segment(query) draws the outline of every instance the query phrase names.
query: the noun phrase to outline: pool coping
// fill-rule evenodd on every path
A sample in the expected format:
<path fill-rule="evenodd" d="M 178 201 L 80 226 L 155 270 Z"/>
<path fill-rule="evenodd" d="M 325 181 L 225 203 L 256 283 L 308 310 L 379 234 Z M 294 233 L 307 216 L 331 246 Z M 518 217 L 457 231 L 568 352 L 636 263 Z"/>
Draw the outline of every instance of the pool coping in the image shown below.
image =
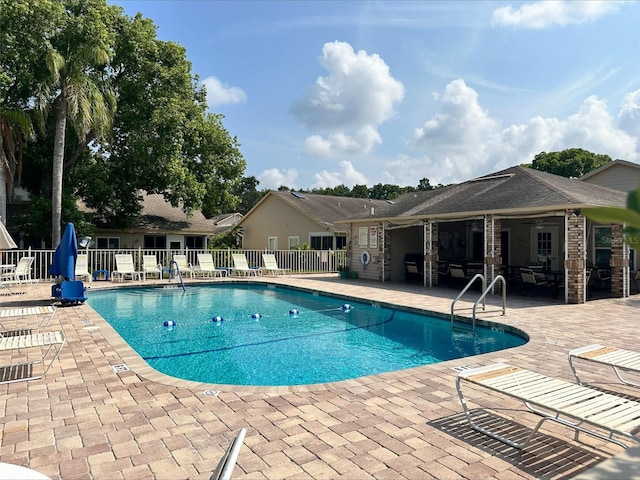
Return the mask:
<path fill-rule="evenodd" d="M 90 312 L 87 319 L 94 325 L 87 325 L 84 329 L 99 329 L 101 333 L 119 355 L 123 363 L 111 367 L 128 369 L 148 380 L 168 386 L 202 391 L 205 394 L 216 394 L 221 391 L 240 392 L 260 392 L 270 394 L 280 394 L 292 392 L 307 392 L 324 391 L 353 386 L 364 386 L 374 383 L 388 381 L 404 373 L 410 376 L 413 372 L 435 364 L 429 364 L 338 381 L 313 384 L 282 386 L 258 386 L 200 382 L 178 378 L 160 372 L 149 365 L 120 335 L 113 326 L 92 308 L 88 303 L 83 306 Z M 383 301 L 374 301 L 355 295 L 329 292 L 307 287 L 281 283 L 272 281 L 275 277 L 252 279 L 225 278 L 187 284 L 193 286 L 212 285 L 224 283 L 257 284 L 268 285 L 338 298 L 391 308 L 419 314 L 427 314 L 448 321 L 450 316 L 442 312 L 430 310 Z M 526 346 L 531 340 L 531 335 L 520 328 L 513 325 L 476 318 L 477 324 L 487 327 L 500 325 L 504 330 L 525 338 L 526 342 L 522 345 L 471 356 L 435 362 L 439 365 L 451 362 L 459 362 L 467 358 L 473 358 L 502 351 L 508 351 Z M 159 282 L 151 282 L 147 284 L 113 285 L 103 287 L 99 290 L 114 290 L 152 288 L 160 288 L 167 285 Z M 472 318 L 456 315 L 456 319 L 472 323 Z"/>

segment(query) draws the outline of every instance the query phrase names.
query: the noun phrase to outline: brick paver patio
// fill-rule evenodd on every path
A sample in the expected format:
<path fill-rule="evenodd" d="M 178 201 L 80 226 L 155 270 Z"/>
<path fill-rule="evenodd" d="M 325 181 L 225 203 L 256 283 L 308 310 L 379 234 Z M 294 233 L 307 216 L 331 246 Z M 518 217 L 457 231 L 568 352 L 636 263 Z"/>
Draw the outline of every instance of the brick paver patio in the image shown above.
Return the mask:
<path fill-rule="evenodd" d="M 45 379 L 0 385 L 0 413 L 2 417 L 0 461 L 27 466 L 55 479 L 208 479 L 224 450 L 240 427 L 248 429 L 233 479 L 428 479 L 467 478 L 471 479 L 570 478 L 621 452 L 623 448 L 583 435 L 575 442 L 572 430 L 547 422 L 528 450 L 520 451 L 471 430 L 464 420 L 455 388 L 455 366 L 477 366 L 502 361 L 573 381 L 566 357 L 567 350 L 595 342 L 638 350 L 638 321 L 640 317 L 640 294 L 626 299 L 604 299 L 581 305 L 556 304 L 514 295 L 508 299 L 506 317 L 496 311 L 497 296 L 489 299 L 488 311 L 479 317 L 523 329 L 531 338 L 523 347 L 401 371 L 330 384 L 285 388 L 238 387 L 200 384 L 169 378 L 150 369 L 88 305 L 60 308 L 48 329 L 64 329 L 69 340 Z M 321 291 L 338 292 L 352 297 L 447 313 L 458 291 L 337 279 L 333 276 L 296 276 L 261 279 Z M 536 420 L 521 404 L 480 390 L 465 391 L 473 407 L 497 405 L 483 413 L 484 420 L 515 435 L 528 432 Z M 50 304 L 50 284 L 39 284 L 23 295 L 2 296 L 2 307 Z M 609 371 L 589 366 L 583 378 L 599 387 L 640 398 L 640 391 L 617 384 Z M 109 282 L 94 282 L 90 290 L 114 286 Z M 1 365 L 11 362 L 11 354 L 2 352 Z M 460 306 L 469 307 L 475 298 L 467 297 Z M 130 370 L 120 371 L 112 367 L 125 364 Z"/>

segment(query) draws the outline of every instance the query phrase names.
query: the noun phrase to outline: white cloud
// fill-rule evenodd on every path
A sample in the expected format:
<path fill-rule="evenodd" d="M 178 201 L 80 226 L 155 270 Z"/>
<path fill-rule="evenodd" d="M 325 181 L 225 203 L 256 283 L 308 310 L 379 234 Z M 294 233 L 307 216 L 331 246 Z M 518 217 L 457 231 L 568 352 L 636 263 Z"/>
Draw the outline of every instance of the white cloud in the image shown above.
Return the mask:
<path fill-rule="evenodd" d="M 298 120 L 309 129 L 327 132 L 325 137 L 315 134 L 305 140 L 305 150 L 319 156 L 328 156 L 365 153 L 381 142 L 377 127 L 394 115 L 394 106 L 403 100 L 405 91 L 402 83 L 392 77 L 388 65 L 376 54 L 369 54 L 362 50 L 355 52 L 349 43 L 342 42 L 332 42 L 324 45 L 320 63 L 329 72 L 327 76 L 319 77 L 309 89 L 305 98 L 293 104 L 291 110 Z"/>
<path fill-rule="evenodd" d="M 594 96 L 588 97 L 577 112 L 564 119 L 535 117 L 525 124 L 513 125 L 503 128 L 482 109 L 476 92 L 461 80 L 456 80 L 447 85 L 443 94 L 435 96 L 441 103 L 441 109 L 423 124 L 421 128 L 415 129 L 411 146 L 421 153 L 417 158 L 402 156 L 388 163 L 383 174 L 401 185 L 415 185 L 420 178 L 429 178 L 432 184 L 458 182 L 517 164 L 530 163 L 535 155 L 543 151 L 557 151 L 577 147 L 596 153 L 635 162 L 640 161 L 640 139 L 637 135 L 640 110 L 640 90 L 627 95 L 618 116 L 619 126 L 614 125 L 614 117 L 609 113 L 606 102 Z"/>
<path fill-rule="evenodd" d="M 619 5 L 627 2 L 610 0 L 598 1 L 594 0 L 588 1 L 577 1 L 556 0 L 552 1 L 540 1 L 522 5 L 516 8 L 510 5 L 496 9 L 492 16 L 492 25 L 499 26 L 516 27 L 530 29 L 542 29 L 557 25 L 562 26 L 570 24 L 577 24 L 591 21 L 601 16 L 618 10 Z"/>
<path fill-rule="evenodd" d="M 212 107 L 225 104 L 245 103 L 247 99 L 246 93 L 240 87 L 231 87 L 226 84 L 223 84 L 215 75 L 202 80 L 206 90 L 206 99 L 208 107 Z"/>
<path fill-rule="evenodd" d="M 292 188 L 296 188 L 296 182 L 298 175 L 297 169 L 286 169 L 282 170 L 275 168 L 266 170 L 257 175 L 261 187 L 267 189 L 272 189 L 276 190 L 282 185 Z"/>
<path fill-rule="evenodd" d="M 625 96 L 618 117 L 619 127 L 630 135 L 635 137 L 637 142 L 640 142 L 640 90 L 633 91 Z"/>
<path fill-rule="evenodd" d="M 360 185 L 367 184 L 367 179 L 363 174 L 356 170 L 351 162 L 344 160 L 339 163 L 339 164 L 343 171 L 338 172 L 330 172 L 326 170 L 314 174 L 314 181 L 310 188 L 328 188 L 343 184 L 349 187 L 353 187 L 355 185 Z"/>

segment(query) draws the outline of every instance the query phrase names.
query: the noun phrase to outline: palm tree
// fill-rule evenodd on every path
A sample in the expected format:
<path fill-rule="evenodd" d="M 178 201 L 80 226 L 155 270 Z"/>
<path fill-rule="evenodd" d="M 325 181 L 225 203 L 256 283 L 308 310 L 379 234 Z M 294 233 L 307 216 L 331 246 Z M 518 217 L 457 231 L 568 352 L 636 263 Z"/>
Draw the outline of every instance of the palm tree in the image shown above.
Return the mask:
<path fill-rule="evenodd" d="M 24 111 L 4 109 L 0 107 L 0 220 L 6 224 L 6 216 L 7 198 L 12 195 L 15 180 L 20 181 L 22 166 L 22 148 L 24 140 L 28 138 L 32 133 L 32 129 L 31 122 L 28 115 Z"/>
<path fill-rule="evenodd" d="M 81 144 L 88 145 L 92 139 L 102 136 L 109 130 L 115 109 L 115 96 L 108 87 L 99 68 L 110 62 L 110 54 L 107 48 L 99 44 L 79 46 L 76 50 L 68 49 L 66 57 L 53 49 L 48 52 L 47 65 L 50 76 L 49 82 L 41 87 L 37 103 L 42 108 L 50 108 L 56 114 L 55 122 L 52 179 L 52 244 L 54 248 L 59 242 L 61 234 L 63 182 L 67 120 L 72 125 Z"/>

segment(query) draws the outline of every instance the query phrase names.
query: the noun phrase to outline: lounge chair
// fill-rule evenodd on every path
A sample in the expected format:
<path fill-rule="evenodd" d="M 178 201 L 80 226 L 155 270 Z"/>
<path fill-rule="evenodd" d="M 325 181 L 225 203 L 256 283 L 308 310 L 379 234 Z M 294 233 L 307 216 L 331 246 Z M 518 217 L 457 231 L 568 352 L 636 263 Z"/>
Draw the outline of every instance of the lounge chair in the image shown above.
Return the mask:
<path fill-rule="evenodd" d="M 31 275 L 31 268 L 35 258 L 33 257 L 21 257 L 18 263 L 13 271 L 6 272 L 0 275 L 0 281 L 7 283 L 30 283 L 33 281 Z"/>
<path fill-rule="evenodd" d="M 173 255 L 173 260 L 176 264 L 182 277 L 188 274 L 190 278 L 193 278 L 193 271 L 192 266 L 187 260 L 186 255 L 180 254 Z"/>
<path fill-rule="evenodd" d="M 75 270 L 75 277 L 78 279 L 85 279 L 90 284 L 92 280 L 92 276 L 88 270 L 88 255 L 84 254 L 77 255 Z"/>
<path fill-rule="evenodd" d="M 521 268 L 520 272 L 523 283 L 524 286 L 528 287 L 532 296 L 539 294 L 541 290 L 547 288 L 550 292 L 552 288 L 550 283 L 543 279 L 545 275 L 537 273 L 533 270 L 529 268 Z"/>
<path fill-rule="evenodd" d="M 135 268 L 132 254 L 116 254 L 115 257 L 116 266 L 116 270 L 112 272 L 112 276 L 113 280 L 117 280 L 122 281 L 128 276 L 132 281 L 136 279 L 141 280 L 142 278 L 142 273 Z"/>
<path fill-rule="evenodd" d="M 593 344 L 586 346 L 571 350 L 568 354 L 568 359 L 570 367 L 578 383 L 582 385 L 583 383 L 580 379 L 575 368 L 574 361 L 577 359 L 593 362 L 612 367 L 620 381 L 625 384 L 640 388 L 640 384 L 622 378 L 620 371 L 621 370 L 640 374 L 640 353 L 597 344 Z"/>
<path fill-rule="evenodd" d="M 44 349 L 44 353 L 36 358 L 32 355 L 28 355 L 28 361 L 0 366 L 0 384 L 31 380 L 42 378 L 46 374 L 57 357 L 66 342 L 66 337 L 63 331 L 56 331 L 25 335 L 9 336 L 0 338 L 0 351 L 19 350 L 23 353 L 27 349 L 38 347 L 42 350 Z"/>
<path fill-rule="evenodd" d="M 274 254 L 264 254 L 263 252 L 262 257 L 264 265 L 265 266 L 261 269 L 269 275 L 290 274 L 290 270 L 279 268 L 277 261 Z"/>
<path fill-rule="evenodd" d="M 37 321 L 37 329 L 42 330 L 48 326 L 55 314 L 57 310 L 55 306 L 43 306 L 39 307 L 9 308 L 0 309 L 0 319 L 6 320 L 12 318 L 16 318 L 32 316 L 43 317 Z M 23 334 L 23 332 L 32 333 L 30 328 L 9 331 L 4 324 L 0 323 L 0 327 L 5 331 L 0 332 L 0 337 L 5 336 L 9 336 L 16 332 Z"/>
<path fill-rule="evenodd" d="M 205 276 L 212 277 L 218 276 L 222 277 L 227 275 L 227 270 L 222 268 L 218 268 L 214 265 L 212 256 L 208 253 L 197 253 L 198 263 L 198 269 L 194 271 L 194 275 L 199 273 Z"/>
<path fill-rule="evenodd" d="M 230 480 L 234 468 L 246 434 L 246 430 L 242 428 L 228 447 L 209 480 Z"/>
<path fill-rule="evenodd" d="M 160 280 L 162 277 L 162 265 L 158 263 L 155 255 L 143 255 L 143 263 L 142 267 L 143 273 L 143 280 L 146 281 L 147 275 L 157 275 Z"/>
<path fill-rule="evenodd" d="M 261 274 L 261 270 L 257 268 L 250 268 L 247 261 L 245 254 L 232 254 L 232 258 L 234 266 L 231 270 L 232 273 L 246 276 L 251 275 L 258 276 Z"/>
<path fill-rule="evenodd" d="M 458 372 L 456 387 L 466 417 L 471 428 L 518 449 L 524 449 L 547 419 L 575 429 L 575 441 L 580 431 L 627 448 L 626 444 L 613 435 L 640 442 L 640 437 L 637 432 L 640 427 L 640 402 L 570 382 L 560 380 L 517 367 L 501 363 Z M 462 382 L 480 386 L 521 401 L 525 404 L 530 411 L 542 417 L 524 441 L 519 443 L 475 423 L 462 392 Z"/>

